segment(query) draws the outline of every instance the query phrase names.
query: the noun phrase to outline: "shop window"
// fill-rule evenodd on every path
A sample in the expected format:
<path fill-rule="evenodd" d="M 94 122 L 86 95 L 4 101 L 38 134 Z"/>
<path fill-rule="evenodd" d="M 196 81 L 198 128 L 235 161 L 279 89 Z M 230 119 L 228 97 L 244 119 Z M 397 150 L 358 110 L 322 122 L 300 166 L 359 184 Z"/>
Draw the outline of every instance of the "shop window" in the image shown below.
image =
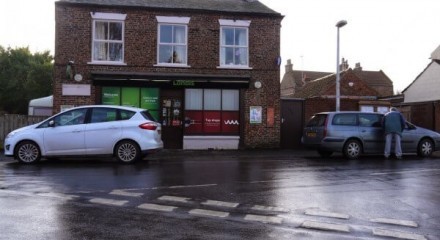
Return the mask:
<path fill-rule="evenodd" d="M 137 107 L 147 109 L 154 118 L 154 119 L 159 120 L 159 88 L 146 88 L 124 87 L 102 87 L 102 104 L 107 105 L 120 105 Z"/>
<path fill-rule="evenodd" d="M 157 61 L 159 65 L 172 66 L 187 66 L 187 37 L 189 18 L 187 17 L 168 17 L 158 16 L 156 18 L 158 22 L 158 40 L 157 57 Z"/>
<path fill-rule="evenodd" d="M 249 53 L 248 28 L 250 24 L 250 21 L 230 20 L 220 20 L 220 61 L 220 67 L 249 67 Z"/>
<path fill-rule="evenodd" d="M 103 13 L 91 13 L 92 19 L 93 19 L 92 24 L 92 63 L 123 63 L 124 59 L 124 21 L 127 14 Z"/>
<path fill-rule="evenodd" d="M 191 135 L 192 134 L 214 134 L 239 135 L 239 90 L 213 89 L 185 89 L 185 134 Z"/>

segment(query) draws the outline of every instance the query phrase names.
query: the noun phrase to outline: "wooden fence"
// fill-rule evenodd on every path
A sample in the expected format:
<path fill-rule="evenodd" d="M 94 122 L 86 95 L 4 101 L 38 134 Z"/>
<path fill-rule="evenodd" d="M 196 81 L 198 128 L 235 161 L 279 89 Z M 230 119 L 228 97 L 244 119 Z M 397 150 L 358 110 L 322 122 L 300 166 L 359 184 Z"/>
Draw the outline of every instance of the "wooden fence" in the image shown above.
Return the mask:
<path fill-rule="evenodd" d="M 47 118 L 46 116 L 37 116 L 17 115 L 13 115 L 8 114 L 0 116 L 0 148 L 3 146 L 4 140 L 7 134 L 13 130 L 22 127 L 37 123 Z"/>

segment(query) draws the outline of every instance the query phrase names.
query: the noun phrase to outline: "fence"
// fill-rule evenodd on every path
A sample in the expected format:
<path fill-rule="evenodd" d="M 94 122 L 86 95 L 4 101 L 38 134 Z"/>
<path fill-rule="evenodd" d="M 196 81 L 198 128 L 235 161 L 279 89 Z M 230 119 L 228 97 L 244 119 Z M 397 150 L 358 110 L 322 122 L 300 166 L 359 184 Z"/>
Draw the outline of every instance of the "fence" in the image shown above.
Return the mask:
<path fill-rule="evenodd" d="M 0 149 L 2 146 L 5 138 L 8 133 L 15 129 L 25 126 L 40 122 L 41 121 L 47 118 L 46 116 L 38 116 L 16 115 L 11 115 L 8 114 L 0 116 Z"/>

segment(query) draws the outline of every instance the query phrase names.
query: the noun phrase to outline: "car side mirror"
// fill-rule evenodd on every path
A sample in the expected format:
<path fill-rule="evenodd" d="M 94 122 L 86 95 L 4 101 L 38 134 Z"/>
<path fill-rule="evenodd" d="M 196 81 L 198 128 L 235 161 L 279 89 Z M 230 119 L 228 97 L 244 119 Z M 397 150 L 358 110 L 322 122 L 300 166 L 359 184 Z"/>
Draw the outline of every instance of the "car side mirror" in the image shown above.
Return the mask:
<path fill-rule="evenodd" d="M 48 124 L 49 127 L 55 127 L 55 121 L 54 120 L 50 120 Z"/>

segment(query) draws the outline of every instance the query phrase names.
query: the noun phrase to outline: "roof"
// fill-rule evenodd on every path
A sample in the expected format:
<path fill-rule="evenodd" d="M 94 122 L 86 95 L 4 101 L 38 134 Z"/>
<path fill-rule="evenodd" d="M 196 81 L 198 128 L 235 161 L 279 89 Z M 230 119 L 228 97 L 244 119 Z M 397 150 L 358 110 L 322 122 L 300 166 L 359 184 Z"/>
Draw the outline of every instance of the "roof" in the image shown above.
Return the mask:
<path fill-rule="evenodd" d="M 393 86 L 392 82 L 389 78 L 382 70 L 378 71 L 372 71 L 358 70 L 354 69 L 354 73 L 365 82 L 370 86 Z"/>
<path fill-rule="evenodd" d="M 53 105 L 53 95 L 49 96 L 36 99 L 34 99 L 30 100 L 29 105 L 29 107 L 52 107 Z"/>
<path fill-rule="evenodd" d="M 300 89 L 299 90 L 295 92 L 294 97 L 301 98 L 307 98 L 316 97 L 320 96 L 332 86 L 335 85 L 336 79 L 336 74 L 332 74 L 322 78 L 317 79 L 310 81 Z M 340 72 L 341 77 L 341 79 L 344 73 L 345 72 Z"/>
<path fill-rule="evenodd" d="M 256 0 L 60 0 L 55 3 L 69 4 L 90 5 L 122 7 L 137 7 L 159 9 L 170 9 L 210 11 L 216 12 L 241 13 L 261 14 L 282 17 L 282 15 L 266 6 L 262 3 Z"/>
<path fill-rule="evenodd" d="M 432 52 L 431 57 L 432 60 L 440 60 L 440 45 Z"/>
<path fill-rule="evenodd" d="M 305 81 L 305 82 L 316 79 L 321 78 L 328 75 L 335 74 L 331 72 L 326 72 L 308 71 L 294 70 L 293 72 L 293 76 L 295 80 L 299 79 L 300 80 L 304 79 Z"/>

